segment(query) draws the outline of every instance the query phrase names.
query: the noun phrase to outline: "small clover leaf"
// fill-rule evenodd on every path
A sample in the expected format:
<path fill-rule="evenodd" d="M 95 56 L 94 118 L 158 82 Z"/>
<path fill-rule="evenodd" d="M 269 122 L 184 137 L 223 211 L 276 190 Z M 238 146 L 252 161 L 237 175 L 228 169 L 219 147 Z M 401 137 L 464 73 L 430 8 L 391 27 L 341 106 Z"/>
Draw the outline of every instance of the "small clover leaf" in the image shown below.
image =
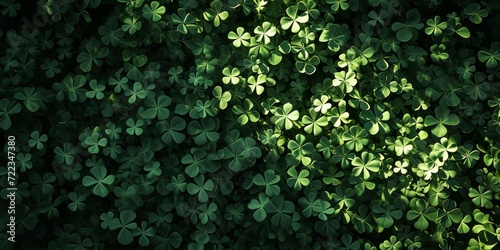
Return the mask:
<path fill-rule="evenodd" d="M 237 121 L 242 125 L 244 125 L 249 121 L 256 123 L 255 122 L 259 121 L 260 117 L 260 115 L 256 110 L 252 110 L 254 106 L 250 99 L 246 98 L 245 98 L 243 102 L 243 107 L 240 105 L 236 105 L 231 108 L 232 112 L 236 115 L 238 115 Z"/>
<path fill-rule="evenodd" d="M 135 33 L 142 28 L 142 23 L 143 22 L 139 21 L 139 18 L 134 16 L 128 16 L 124 19 L 124 23 L 121 28 L 121 29 L 123 32 L 127 32 L 127 30 L 130 35 L 136 34 Z"/>
<path fill-rule="evenodd" d="M 198 29 L 197 25 L 195 24 L 196 18 L 192 13 L 188 13 L 185 9 L 181 8 L 177 9 L 177 14 L 172 14 L 173 23 L 178 24 L 177 29 L 181 34 L 196 34 L 196 33 Z"/>
<path fill-rule="evenodd" d="M 140 236 L 138 241 L 140 246 L 145 247 L 150 245 L 150 238 L 154 236 L 155 235 L 155 231 L 154 228 L 150 227 L 148 227 L 148 223 L 146 221 L 142 221 L 141 224 L 141 226 L 136 228 L 133 232 L 133 236 Z"/>
<path fill-rule="evenodd" d="M 104 98 L 104 94 L 103 92 L 105 89 L 105 85 L 101 83 L 99 83 L 94 79 L 90 81 L 89 84 L 92 90 L 86 92 L 86 96 L 89 98 L 94 98 L 98 100 L 102 100 Z"/>
<path fill-rule="evenodd" d="M 86 51 L 80 53 L 76 59 L 79 64 L 80 62 L 80 69 L 84 72 L 90 72 L 94 64 L 99 68 L 101 68 L 103 61 L 99 59 L 105 58 L 108 54 L 110 50 L 106 47 L 103 47 L 101 43 L 94 38 L 89 41 L 85 44 Z"/>
<path fill-rule="evenodd" d="M 231 92 L 227 91 L 222 92 L 222 90 L 221 86 L 217 86 L 213 89 L 212 93 L 214 96 L 219 102 L 219 108 L 222 110 L 226 109 L 228 105 L 229 101 L 231 101 L 232 96 Z"/>
<path fill-rule="evenodd" d="M 411 210 L 407 211 L 406 218 L 411 221 L 417 220 L 414 223 L 415 228 L 421 230 L 426 230 L 429 226 L 429 222 L 428 220 L 432 221 L 436 221 L 438 213 L 435 207 L 429 205 L 425 200 L 418 198 L 413 198 L 410 203 Z"/>
<path fill-rule="evenodd" d="M 97 132 L 93 132 L 91 136 L 86 138 L 84 142 L 88 148 L 88 152 L 91 154 L 95 154 L 99 153 L 99 147 L 105 147 L 107 144 L 108 140 L 105 138 L 100 138 L 99 140 L 99 133 Z"/>
<path fill-rule="evenodd" d="M 342 138 L 345 142 L 348 149 L 351 150 L 355 149 L 356 153 L 362 150 L 364 146 L 368 144 L 370 141 L 368 138 L 368 134 L 367 130 L 363 129 L 360 126 L 356 125 L 351 127 L 350 127 L 348 131 L 347 131 L 342 134 Z"/>
<path fill-rule="evenodd" d="M 120 213 L 119 219 L 117 218 L 113 218 L 112 223 L 110 223 L 109 228 L 112 230 L 120 229 L 119 233 L 117 238 L 119 243 L 123 245 L 127 245 L 133 242 L 133 237 L 134 239 L 132 232 L 136 230 L 137 230 L 137 223 L 133 222 L 136 217 L 136 213 L 130 210 L 125 210 L 121 212 Z"/>
<path fill-rule="evenodd" d="M 37 146 L 35 147 L 39 150 L 42 150 L 44 146 L 43 143 L 48 141 L 48 137 L 46 134 L 42 134 L 40 137 L 40 133 L 38 131 L 34 131 L 31 133 L 31 137 L 27 144 L 31 147 Z"/>
<path fill-rule="evenodd" d="M 218 132 L 215 131 L 219 125 L 215 122 L 218 121 L 211 118 L 206 118 L 201 120 L 201 123 L 195 120 L 189 123 L 187 130 L 190 135 L 194 136 L 194 140 L 196 145 L 203 145 L 210 141 L 214 142 L 218 140 L 220 136 Z"/>
<path fill-rule="evenodd" d="M 224 76 L 222 79 L 223 83 L 226 84 L 230 83 L 233 84 L 238 84 L 240 81 L 239 74 L 240 76 L 240 70 L 237 68 L 235 68 L 225 67 L 222 72 Z"/>
<path fill-rule="evenodd" d="M 425 29 L 425 33 L 428 35 L 430 35 L 432 34 L 436 36 L 440 36 L 443 32 L 448 26 L 446 22 L 439 22 L 441 21 L 441 17 L 439 16 L 435 16 L 434 19 L 429 19 L 426 23 L 429 27 Z"/>
<path fill-rule="evenodd" d="M 141 119 L 136 120 L 138 121 L 134 121 L 134 119 L 130 118 L 128 120 L 127 118 L 126 124 L 128 127 L 126 130 L 126 132 L 130 135 L 135 135 L 140 136 L 143 132 L 144 131 L 142 127 L 144 125 L 144 121 Z"/>
<path fill-rule="evenodd" d="M 246 47 L 249 46 L 250 42 L 249 41 L 251 37 L 250 33 L 244 31 L 246 30 L 242 27 L 238 27 L 236 30 L 236 33 L 232 31 L 231 30 L 228 34 L 228 38 L 235 41 L 232 42 L 232 43 L 234 47 L 238 48 L 239 47 L 242 45 Z"/>

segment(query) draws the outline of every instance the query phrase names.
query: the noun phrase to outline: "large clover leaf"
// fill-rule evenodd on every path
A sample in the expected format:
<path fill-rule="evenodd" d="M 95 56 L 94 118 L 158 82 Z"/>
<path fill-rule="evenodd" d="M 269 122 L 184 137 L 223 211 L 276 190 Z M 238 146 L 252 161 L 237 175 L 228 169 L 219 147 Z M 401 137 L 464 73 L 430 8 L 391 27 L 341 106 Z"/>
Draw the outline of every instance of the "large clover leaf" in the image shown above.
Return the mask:
<path fill-rule="evenodd" d="M 457 115 L 455 114 L 450 114 L 448 108 L 442 106 L 438 106 L 435 110 L 435 117 L 430 115 L 425 116 L 424 125 L 427 127 L 436 125 L 431 131 L 434 135 L 438 137 L 442 137 L 446 135 L 448 130 L 447 129 L 445 125 L 451 126 L 455 126 L 459 124 L 459 120 Z"/>
<path fill-rule="evenodd" d="M 93 176 L 85 176 L 82 180 L 83 185 L 86 186 L 95 186 L 92 190 L 93 193 L 101 197 L 106 197 L 108 194 L 108 190 L 106 186 L 104 185 L 111 185 L 114 181 L 115 179 L 114 175 L 107 175 L 107 169 L 103 166 L 96 166 L 92 168 L 91 167 L 90 172 Z"/>
<path fill-rule="evenodd" d="M 410 41 L 413 37 L 416 29 L 418 30 L 423 28 L 424 24 L 420 22 L 420 14 L 417 9 L 412 9 L 406 13 L 406 23 L 396 22 L 392 24 L 391 28 L 395 33 L 397 31 L 396 36 L 399 40 L 403 42 L 407 42 Z"/>

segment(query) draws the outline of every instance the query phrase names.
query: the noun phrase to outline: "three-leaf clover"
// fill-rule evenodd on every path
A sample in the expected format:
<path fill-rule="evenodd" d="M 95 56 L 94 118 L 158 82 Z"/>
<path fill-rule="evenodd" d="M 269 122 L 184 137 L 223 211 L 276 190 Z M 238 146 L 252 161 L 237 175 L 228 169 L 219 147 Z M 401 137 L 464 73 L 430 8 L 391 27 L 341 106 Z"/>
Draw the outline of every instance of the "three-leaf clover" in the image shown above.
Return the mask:
<path fill-rule="evenodd" d="M 298 12 L 299 9 L 298 6 L 291 6 L 286 9 L 286 11 L 287 17 L 282 17 L 280 21 L 280 22 L 282 29 L 287 30 L 291 27 L 291 32 L 296 33 L 300 31 L 300 24 L 307 23 L 309 20 L 309 15 L 305 12 L 304 12 L 299 15 Z"/>
<path fill-rule="evenodd" d="M 435 16 L 434 19 L 429 19 L 426 23 L 429 27 L 425 29 L 425 33 L 428 35 L 430 35 L 432 34 L 436 36 L 440 36 L 447 27 L 448 27 L 447 22 L 439 22 L 441 21 L 441 17 L 439 16 Z"/>
<path fill-rule="evenodd" d="M 115 178 L 114 175 L 107 175 L 107 169 L 103 166 L 98 165 L 98 166 L 91 167 L 90 172 L 93 176 L 85 176 L 82 180 L 83 185 L 88 187 L 89 186 L 95 186 L 92 190 L 93 193 L 101 197 L 106 197 L 108 194 L 108 190 L 106 186 L 104 185 L 110 185 L 114 182 Z"/>
<path fill-rule="evenodd" d="M 203 15 L 206 21 L 213 21 L 215 27 L 219 27 L 222 21 L 226 20 L 229 16 L 229 12 L 225 10 L 224 9 L 223 11 L 224 7 L 223 3 L 219 0 L 215 0 L 210 3 L 211 8 L 204 12 Z"/>
<path fill-rule="evenodd" d="M 110 51 L 107 47 L 103 47 L 99 41 L 95 39 L 92 39 L 85 44 L 86 51 L 80 53 L 76 59 L 79 64 L 80 62 L 80 69 L 84 72 L 90 72 L 94 64 L 99 68 L 102 66 L 103 62 L 101 59 L 106 57 Z"/>
<path fill-rule="evenodd" d="M 430 115 L 425 116 L 424 125 L 427 127 L 436 125 L 431 131 L 434 135 L 438 137 L 442 137 L 446 135 L 448 130 L 447 129 L 445 125 L 451 126 L 455 126 L 459 124 L 459 119 L 457 115 L 455 114 L 450 114 L 449 109 L 443 106 L 438 106 L 435 110 L 435 117 Z"/>
<path fill-rule="evenodd" d="M 250 99 L 246 98 L 245 98 L 243 102 L 243 106 L 239 105 L 237 105 L 233 106 L 231 110 L 232 110 L 234 114 L 238 115 L 237 121 L 242 125 L 245 125 L 248 121 L 255 122 L 259 121 L 260 117 L 260 113 L 255 110 L 252 110 L 254 106 L 254 105 Z"/>
<path fill-rule="evenodd" d="M 111 230 L 120 229 L 117 239 L 120 244 L 125 245 L 131 244 L 134 238 L 132 232 L 137 229 L 137 223 L 133 222 L 136 217 L 135 212 L 130 210 L 125 210 L 120 213 L 119 218 L 112 218 L 107 224 Z M 101 214 L 101 220 L 103 217 Z"/>
<path fill-rule="evenodd" d="M 328 124 L 328 120 L 327 116 L 319 116 L 319 114 L 312 107 L 309 111 L 310 116 L 306 115 L 302 117 L 302 123 L 305 125 L 304 130 L 306 133 L 311 134 L 311 133 L 316 136 L 320 135 L 323 131 L 322 127 L 326 127 Z"/>
<path fill-rule="evenodd" d="M 157 128 L 159 129 L 160 133 L 163 133 L 161 137 L 162 141 L 168 145 L 172 144 L 174 142 L 178 144 L 182 143 L 185 139 L 185 135 L 179 131 L 182 131 L 186 126 L 186 121 L 183 119 L 179 117 L 175 116 L 169 121 L 161 121 L 163 122 L 157 124 Z"/>
<path fill-rule="evenodd" d="M 48 137 L 46 134 L 42 134 L 40 137 L 40 133 L 37 131 L 33 131 L 31 134 L 31 138 L 29 139 L 28 144 L 31 147 L 37 146 L 35 147 L 39 150 L 43 149 L 44 146 L 43 143 L 48 141 Z"/>
<path fill-rule="evenodd" d="M 144 131 L 142 127 L 144 125 L 144 121 L 141 119 L 139 119 L 136 121 L 135 122 L 133 118 L 129 118 L 128 120 L 127 118 L 126 124 L 128 127 L 126 130 L 126 132 L 130 135 L 134 135 L 140 136 L 143 132 Z"/>
<path fill-rule="evenodd" d="M 418 30 L 423 28 L 424 24 L 420 22 L 420 14 L 417 9 L 412 9 L 406 13 L 406 23 L 396 22 L 392 23 L 391 29 L 395 32 L 397 32 L 396 37 L 402 42 L 406 42 L 410 41 L 413 37 L 416 29 Z"/>
<path fill-rule="evenodd" d="M 290 176 L 287 181 L 287 185 L 294 188 L 295 190 L 299 191 L 301 190 L 303 186 L 308 186 L 310 182 L 309 177 L 308 179 L 309 173 L 310 172 L 306 169 L 301 170 L 298 174 L 296 168 L 290 168 L 287 172 Z"/>
<path fill-rule="evenodd" d="M 280 188 L 277 184 L 280 180 L 280 176 L 275 174 L 274 170 L 269 169 L 264 172 L 264 176 L 260 174 L 257 174 L 253 179 L 253 183 L 258 186 L 262 186 L 265 187 L 265 191 L 266 195 L 270 197 L 278 195 L 280 192 Z"/>
<path fill-rule="evenodd" d="M 434 222 L 437 218 L 438 213 L 435 207 L 430 205 L 424 200 L 420 198 L 413 198 L 410 202 L 411 209 L 407 213 L 406 218 L 411 221 L 416 220 L 414 223 L 415 228 L 421 230 L 426 230 L 429 226 L 429 220 Z"/>
<path fill-rule="evenodd" d="M 355 157 L 352 161 L 351 163 L 354 167 L 352 172 L 354 176 L 360 176 L 365 180 L 369 179 L 370 175 L 370 171 L 375 173 L 380 171 L 379 170 L 381 165 L 381 161 L 375 158 L 375 155 L 371 153 L 365 151 L 361 153 L 361 157 Z"/>
<path fill-rule="evenodd" d="M 213 191 L 214 189 L 214 184 L 212 180 L 210 179 L 205 182 L 205 176 L 203 175 L 199 175 L 194 178 L 195 183 L 189 183 L 187 186 L 187 190 L 190 195 L 195 195 L 197 194 L 198 201 L 203 203 L 208 201 L 209 196 L 207 192 Z"/>
<path fill-rule="evenodd" d="M 287 103 L 283 105 L 283 108 L 279 107 L 275 110 L 274 115 L 271 119 L 271 120 L 277 127 L 282 128 L 286 128 L 284 129 L 289 130 L 294 126 L 293 122 L 298 120 L 299 118 L 299 113 L 297 110 L 293 110 L 293 106 L 291 103 Z"/>
<path fill-rule="evenodd" d="M 142 14 L 144 17 L 145 18 L 153 21 L 156 22 L 160 20 L 161 20 L 163 14 L 165 13 L 166 9 L 164 6 L 160 6 L 160 3 L 157 1 L 152 1 L 149 5 L 147 4 L 144 5 L 142 9 Z"/>
<path fill-rule="evenodd" d="M 171 104 L 171 98 L 165 95 L 161 95 L 156 98 L 148 98 L 144 101 L 144 105 L 148 108 L 140 107 L 139 109 L 139 113 L 142 117 L 142 118 L 151 120 L 156 118 L 159 120 L 165 120 L 169 117 L 170 111 L 167 107 Z"/>
<path fill-rule="evenodd" d="M 261 222 L 265 220 L 267 216 L 266 209 L 270 201 L 269 197 L 264 193 L 259 193 L 259 195 L 258 200 L 254 199 L 251 200 L 248 205 L 248 209 L 255 210 L 255 212 L 253 212 L 253 217 L 256 221 Z"/>
<path fill-rule="evenodd" d="M 85 145 L 88 146 L 88 152 L 91 154 L 95 154 L 99 153 L 99 147 L 104 147 L 106 146 L 108 141 L 107 138 L 100 138 L 99 140 L 99 133 L 97 132 L 93 132 L 90 137 L 87 137 L 84 142 Z"/>
<path fill-rule="evenodd" d="M 486 62 L 486 67 L 490 68 L 494 68 L 498 65 L 498 61 L 500 61 L 500 42 L 496 41 L 491 44 L 491 47 L 489 51 L 482 50 L 478 52 L 478 59 L 482 62 Z"/>

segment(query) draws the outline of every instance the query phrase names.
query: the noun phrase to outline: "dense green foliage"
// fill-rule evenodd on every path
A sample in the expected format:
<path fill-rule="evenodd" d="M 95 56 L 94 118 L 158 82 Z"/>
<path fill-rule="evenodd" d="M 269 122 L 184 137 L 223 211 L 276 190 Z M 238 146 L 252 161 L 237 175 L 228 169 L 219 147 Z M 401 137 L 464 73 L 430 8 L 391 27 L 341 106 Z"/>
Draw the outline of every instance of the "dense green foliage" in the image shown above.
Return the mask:
<path fill-rule="evenodd" d="M 495 0 L 421 0 L 415 1 L 387 0 L 41 0 L 35 5 L 13 0 L 0 0 L 0 127 L 5 138 L 10 134 L 17 137 L 17 249 L 117 249 L 124 244 L 131 249 L 336 249 L 493 249 L 500 242 L 500 32 L 500 4 Z M 6 207 L 7 167 L 1 165 L 2 209 Z M 3 230 L 0 249 L 12 249 Z M 6 225 L 8 218 L 0 215 L 0 224 Z"/>

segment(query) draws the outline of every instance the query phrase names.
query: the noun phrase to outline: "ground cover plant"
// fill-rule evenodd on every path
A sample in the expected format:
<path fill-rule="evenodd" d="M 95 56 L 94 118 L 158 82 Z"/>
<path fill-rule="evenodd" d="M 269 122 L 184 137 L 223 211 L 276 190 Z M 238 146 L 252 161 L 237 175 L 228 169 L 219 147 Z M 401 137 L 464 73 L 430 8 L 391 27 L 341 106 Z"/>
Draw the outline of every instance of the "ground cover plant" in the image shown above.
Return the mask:
<path fill-rule="evenodd" d="M 500 37 L 500 4 L 494 0 L 429 0 L 411 1 L 389 0 L 161 0 L 39 0 L 36 4 L 13 0 L 0 0 L 0 126 L 4 139 L 15 136 L 15 159 L 8 160 L 9 143 L 4 144 L 2 159 L 16 163 L 16 243 L 8 241 L 7 226 L 0 234 L 0 249 L 210 249 L 494 249 L 500 240 Z M 9 207 L 7 164 L 1 165 L 2 209 Z M 9 224 L 9 216 L 0 216 L 1 225 Z"/>

